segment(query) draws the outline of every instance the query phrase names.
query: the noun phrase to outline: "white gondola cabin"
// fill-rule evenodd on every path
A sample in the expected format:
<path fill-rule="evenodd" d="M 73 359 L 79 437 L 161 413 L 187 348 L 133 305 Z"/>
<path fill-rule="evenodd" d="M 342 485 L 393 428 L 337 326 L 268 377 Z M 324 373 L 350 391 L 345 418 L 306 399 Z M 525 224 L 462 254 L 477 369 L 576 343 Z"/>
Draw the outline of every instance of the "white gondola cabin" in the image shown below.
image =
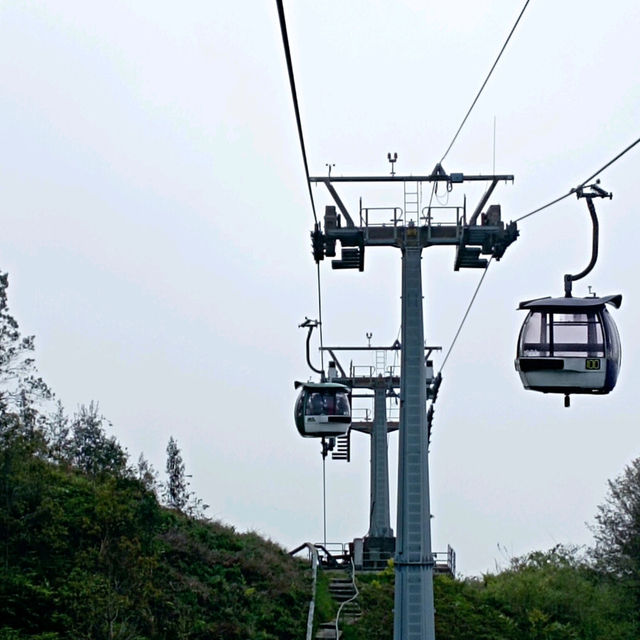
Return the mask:
<path fill-rule="evenodd" d="M 515 365 L 525 388 L 546 393 L 579 394 L 607 394 L 613 389 L 617 381 L 621 360 L 620 338 L 615 324 L 605 305 L 620 308 L 622 295 L 578 298 L 569 297 L 537 299 L 520 303 L 519 309 L 530 311 L 520 331 Z"/>
<path fill-rule="evenodd" d="M 295 405 L 294 416 L 297 429 L 302 437 L 335 437 L 347 434 L 351 425 L 351 412 L 349 398 L 349 388 L 344 385 L 336 383 L 305 383 L 296 381 L 294 385 L 296 389 L 301 388 Z"/>

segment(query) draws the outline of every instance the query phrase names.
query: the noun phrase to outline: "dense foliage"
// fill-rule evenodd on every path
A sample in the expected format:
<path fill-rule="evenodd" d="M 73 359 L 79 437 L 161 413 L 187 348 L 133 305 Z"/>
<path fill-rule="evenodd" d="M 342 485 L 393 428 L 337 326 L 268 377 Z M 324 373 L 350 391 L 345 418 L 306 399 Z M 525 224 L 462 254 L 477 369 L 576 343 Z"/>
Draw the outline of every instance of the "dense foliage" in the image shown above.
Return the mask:
<path fill-rule="evenodd" d="M 35 372 L 32 338 L 23 339 L 8 310 L 6 297 L 7 277 L 0 275 L 0 640 L 36 639 L 41 640 L 124 640 L 163 639 L 278 640 L 304 637 L 310 585 L 306 569 L 277 546 L 251 533 L 245 535 L 202 517 L 202 504 L 189 493 L 177 443 L 172 438 L 170 447 L 169 506 L 159 504 L 156 474 L 142 456 L 134 469 L 124 448 L 105 431 L 108 425 L 93 402 L 68 419 L 61 404 L 51 408 L 51 393 Z"/>
<path fill-rule="evenodd" d="M 455 580 L 446 576 L 436 576 L 434 583 L 436 618 L 436 635 L 439 640 L 587 640 L 636 640 L 640 637 L 637 611 L 625 585 L 596 570 L 574 550 L 558 547 L 546 553 L 536 552 L 512 561 L 508 569 L 478 578 Z M 345 633 L 345 640 L 391 640 L 393 636 L 393 593 L 394 571 L 390 568 L 375 576 L 359 576 L 360 600 L 365 615 Z"/>
<path fill-rule="evenodd" d="M 193 519 L 160 506 L 155 497 L 138 479 L 109 472 L 93 477 L 73 467 L 66 468 L 44 460 L 28 441 L 16 436 L 10 444 L 3 443 L 1 484 L 2 562 L 0 569 L 0 638 L 95 639 L 189 638 L 262 639 L 301 638 L 310 588 L 303 569 L 276 546 L 252 534 L 238 535 L 230 528 L 211 522 Z"/>
<path fill-rule="evenodd" d="M 640 458 L 632 461 L 620 476 L 613 481 L 609 481 L 609 489 L 605 502 L 599 506 L 593 531 L 596 539 L 595 555 L 599 568 L 628 585 L 635 601 L 637 610 L 640 611 Z"/>

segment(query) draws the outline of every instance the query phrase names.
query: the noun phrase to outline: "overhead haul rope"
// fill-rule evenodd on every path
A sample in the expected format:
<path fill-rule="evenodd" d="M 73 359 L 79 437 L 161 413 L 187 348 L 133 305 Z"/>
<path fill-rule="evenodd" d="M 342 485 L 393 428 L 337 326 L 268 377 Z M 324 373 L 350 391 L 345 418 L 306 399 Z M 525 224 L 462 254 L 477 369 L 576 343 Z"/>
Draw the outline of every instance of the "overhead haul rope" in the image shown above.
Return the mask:
<path fill-rule="evenodd" d="M 516 219 L 515 222 L 518 222 L 531 216 L 551 206 L 572 195 L 585 186 L 597 176 L 623 156 L 634 147 L 640 143 L 640 137 L 613 158 L 597 171 L 581 183 L 577 187 L 573 188 L 567 193 L 544 205 Z"/>
<path fill-rule="evenodd" d="M 524 5 L 504 44 L 477 94 L 459 127 L 450 144 L 439 162 L 442 163 L 448 154 L 456 140 L 467 120 L 485 87 L 507 46 L 527 7 L 530 1 L 531 0 L 526 0 Z"/>
<path fill-rule="evenodd" d="M 298 100 L 290 48 L 286 25 L 284 9 L 282 0 L 276 0 L 278 10 L 280 26 L 287 66 L 289 80 L 297 127 L 299 139 L 303 160 L 309 195 L 315 224 L 318 225 L 318 221 L 311 186 L 306 149 Z M 321 362 L 321 368 L 324 372 L 324 361 L 323 338 L 322 315 L 321 288 L 320 269 L 318 262 L 317 270 L 318 309 L 319 319 L 319 327 Z"/>
<path fill-rule="evenodd" d="M 441 373 L 444 368 L 449 357 L 454 347 L 464 325 L 481 287 L 493 258 L 493 255 L 489 260 L 486 266 L 475 290 L 469 303 L 459 326 L 457 330 L 450 346 L 441 365 L 439 373 Z"/>
<path fill-rule="evenodd" d="M 276 0 L 284 49 L 287 65 L 288 74 L 295 114 L 300 144 L 303 160 L 309 195 L 315 222 L 318 223 L 313 196 L 311 189 L 310 176 L 308 166 L 306 150 L 298 101 L 291 55 L 287 31 L 283 4 L 282 0 Z"/>
<path fill-rule="evenodd" d="M 484 81 L 447 149 L 441 159 L 440 163 L 441 165 L 456 141 L 460 133 L 492 74 L 502 56 L 530 1 L 526 0 L 522 9 L 500 51 Z M 493 257 L 491 257 L 485 268 L 471 299 L 441 366 L 439 373 L 443 370 L 454 347 L 482 285 Z M 429 213 L 434 195 L 436 191 L 436 184 L 434 181 L 429 202 Z"/>
<path fill-rule="evenodd" d="M 528 6 L 530 0 L 526 0 L 513 26 L 498 55 L 484 81 L 462 121 L 452 140 L 441 159 L 439 165 L 443 162 L 456 141 L 460 133 L 481 95 L 492 74 L 501 58 L 523 15 Z M 469 304 L 440 368 L 441 373 L 454 347 L 474 303 L 492 260 L 492 257 L 487 264 Z M 436 184 L 434 182 L 429 203 L 429 213 L 434 195 L 436 192 Z M 494 149 L 494 165 L 495 163 L 495 147 Z"/>
<path fill-rule="evenodd" d="M 322 372 L 322 376 L 324 376 L 324 360 L 323 337 L 322 314 L 321 280 L 320 273 L 320 266 L 319 262 L 316 264 L 317 268 L 317 281 L 318 303 L 318 308 L 319 322 L 318 326 L 319 330 L 320 346 L 321 368 Z"/>

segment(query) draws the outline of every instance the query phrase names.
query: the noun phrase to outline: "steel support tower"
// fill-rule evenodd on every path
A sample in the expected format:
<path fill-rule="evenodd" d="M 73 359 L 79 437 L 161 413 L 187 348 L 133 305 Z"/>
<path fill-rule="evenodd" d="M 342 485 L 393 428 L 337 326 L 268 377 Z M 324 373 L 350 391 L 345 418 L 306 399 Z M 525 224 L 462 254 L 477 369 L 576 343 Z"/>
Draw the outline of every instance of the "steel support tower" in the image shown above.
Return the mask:
<path fill-rule="evenodd" d="M 402 250 L 402 333 L 399 454 L 398 483 L 397 535 L 395 563 L 396 570 L 394 638 L 406 640 L 434 638 L 433 575 L 434 562 L 431 543 L 428 456 L 428 441 L 426 421 L 426 387 L 423 348 L 424 342 L 421 261 L 422 248 L 418 243 L 417 235 L 408 234 Z"/>
<path fill-rule="evenodd" d="M 435 640 L 433 592 L 434 557 L 431 546 L 427 419 L 426 414 L 426 370 L 425 366 L 421 261 L 422 249 L 431 246 L 451 245 L 457 248 L 454 268 L 485 268 L 489 262 L 479 254 L 490 255 L 498 261 L 518 234 L 516 223 L 503 224 L 499 205 L 490 206 L 486 212 L 482 212 L 499 180 L 513 180 L 513 176 L 466 176 L 461 173 L 447 174 L 439 164 L 429 176 L 324 177 L 310 178 L 311 182 L 324 183 L 346 222 L 344 227 L 334 205 L 326 208 L 323 228 L 318 223 L 311 235 L 315 261 L 336 255 L 336 240 L 341 244 L 341 259 L 331 261 L 334 269 L 364 269 L 365 246 L 394 246 L 402 251 L 402 330 L 397 535 L 395 562 L 395 586 L 394 640 Z M 360 225 L 356 225 L 334 187 L 338 182 L 399 182 L 404 184 L 404 208 L 391 208 L 393 219 L 378 225 L 373 222 L 374 209 L 360 208 Z M 420 182 L 446 182 L 448 190 L 465 181 L 487 181 L 491 183 L 468 221 L 465 207 L 455 207 L 455 221 L 438 222 L 431 207 L 420 208 Z M 416 186 L 407 190 L 407 182 Z M 414 218 L 407 221 L 408 212 Z"/>
<path fill-rule="evenodd" d="M 388 443 L 387 438 L 388 430 L 386 401 L 387 403 L 387 387 L 386 380 L 380 376 L 380 382 L 374 388 L 374 417 L 371 435 L 370 513 L 370 521 L 367 536 L 371 538 L 393 538 L 394 534 L 390 522 L 389 487 L 388 452 Z"/>

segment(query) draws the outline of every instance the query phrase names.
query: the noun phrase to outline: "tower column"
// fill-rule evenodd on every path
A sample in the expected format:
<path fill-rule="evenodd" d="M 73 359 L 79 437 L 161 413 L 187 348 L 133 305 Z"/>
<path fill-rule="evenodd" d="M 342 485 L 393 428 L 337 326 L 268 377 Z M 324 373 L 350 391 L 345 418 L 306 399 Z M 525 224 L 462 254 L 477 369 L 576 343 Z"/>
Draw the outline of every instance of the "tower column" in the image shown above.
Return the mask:
<path fill-rule="evenodd" d="M 374 419 L 371 437 L 371 471 L 370 494 L 370 524 L 368 538 L 386 538 L 394 536 L 390 524 L 389 487 L 387 423 L 386 398 L 387 385 L 384 378 L 380 376 L 374 389 Z"/>
<path fill-rule="evenodd" d="M 424 357 L 424 334 L 422 304 L 421 247 L 417 240 L 417 229 L 410 227 L 406 228 L 406 238 L 403 246 L 402 267 L 402 339 L 398 490 L 397 533 L 395 564 L 395 593 L 394 640 L 435 640 L 433 593 L 433 557 L 431 547 L 428 454 L 426 415 L 426 373 Z"/>

